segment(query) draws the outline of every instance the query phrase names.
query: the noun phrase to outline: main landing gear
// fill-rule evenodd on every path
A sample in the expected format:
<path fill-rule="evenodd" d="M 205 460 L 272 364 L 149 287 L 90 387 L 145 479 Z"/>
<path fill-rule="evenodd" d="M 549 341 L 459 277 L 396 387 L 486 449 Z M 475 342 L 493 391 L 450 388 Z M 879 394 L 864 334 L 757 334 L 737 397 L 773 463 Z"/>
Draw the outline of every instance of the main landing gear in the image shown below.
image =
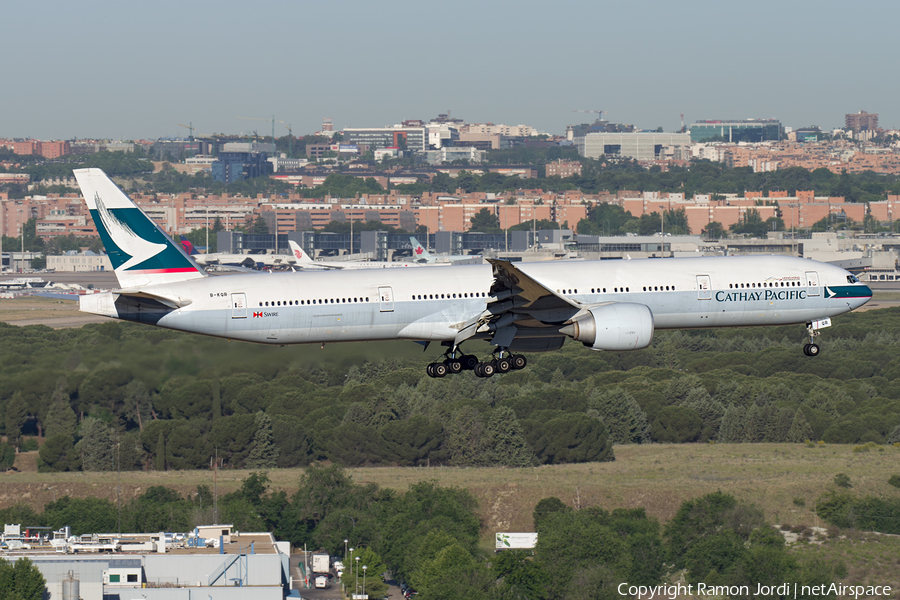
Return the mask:
<path fill-rule="evenodd" d="M 820 333 L 817 329 L 816 330 L 811 322 L 807 326 L 807 331 L 809 342 L 803 346 L 803 351 L 806 356 L 814 357 L 819 355 L 820 347 L 815 343 L 815 339 Z"/>
<path fill-rule="evenodd" d="M 514 370 L 523 369 L 527 364 L 526 356 L 509 354 L 508 350 L 500 350 L 488 360 L 481 362 L 473 355 L 465 355 L 458 351 L 448 352 L 443 361 L 431 363 L 426 367 L 426 373 L 433 378 L 441 378 L 449 374 L 455 374 L 467 370 L 473 371 L 476 376 L 484 378 L 491 377 L 497 373 L 504 373 Z"/>

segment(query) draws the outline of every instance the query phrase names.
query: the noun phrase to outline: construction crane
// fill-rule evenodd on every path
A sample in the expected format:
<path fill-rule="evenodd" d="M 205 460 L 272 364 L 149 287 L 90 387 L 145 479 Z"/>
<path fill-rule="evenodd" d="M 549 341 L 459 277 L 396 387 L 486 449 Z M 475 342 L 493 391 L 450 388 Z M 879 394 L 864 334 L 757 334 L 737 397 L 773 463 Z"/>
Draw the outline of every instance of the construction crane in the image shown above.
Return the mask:
<path fill-rule="evenodd" d="M 192 125 L 191 121 L 189 125 L 185 125 L 180 123 L 178 123 L 178 125 L 186 128 L 189 129 L 190 133 L 189 138 L 189 142 L 191 146 L 190 152 L 193 152 L 194 134 L 194 129 Z"/>
<path fill-rule="evenodd" d="M 293 158 L 292 153 L 292 129 L 291 124 L 279 120 L 278 122 L 285 126 L 288 130 L 289 134 L 289 158 Z"/>
<path fill-rule="evenodd" d="M 586 113 L 590 113 L 597 114 L 598 116 L 598 120 L 602 120 L 603 115 L 604 113 L 608 114 L 608 112 L 604 110 L 583 110 L 578 109 L 571 111 L 573 112 Z"/>
<path fill-rule="evenodd" d="M 194 129 L 192 126 L 192 121 L 190 125 L 186 125 L 179 123 L 177 124 L 190 130 L 190 134 L 189 139 L 192 143 L 193 142 L 194 136 L 193 131 L 194 133 Z"/>
<path fill-rule="evenodd" d="M 273 146 L 277 145 L 276 144 L 275 139 L 275 124 L 276 120 L 275 120 L 273 115 L 271 119 L 266 119 L 250 117 L 235 117 L 239 119 L 254 120 L 267 122 L 271 122 L 272 126 L 272 136 Z"/>

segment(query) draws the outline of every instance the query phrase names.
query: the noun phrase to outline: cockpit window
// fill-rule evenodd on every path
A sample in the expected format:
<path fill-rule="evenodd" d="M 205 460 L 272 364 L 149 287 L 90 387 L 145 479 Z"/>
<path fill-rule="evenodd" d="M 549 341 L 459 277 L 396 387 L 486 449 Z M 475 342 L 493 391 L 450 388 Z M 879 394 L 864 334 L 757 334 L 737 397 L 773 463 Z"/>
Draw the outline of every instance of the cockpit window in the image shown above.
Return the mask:
<path fill-rule="evenodd" d="M 855 276 L 851 274 L 847 276 L 847 281 L 852 284 L 858 283 L 859 279 Z"/>

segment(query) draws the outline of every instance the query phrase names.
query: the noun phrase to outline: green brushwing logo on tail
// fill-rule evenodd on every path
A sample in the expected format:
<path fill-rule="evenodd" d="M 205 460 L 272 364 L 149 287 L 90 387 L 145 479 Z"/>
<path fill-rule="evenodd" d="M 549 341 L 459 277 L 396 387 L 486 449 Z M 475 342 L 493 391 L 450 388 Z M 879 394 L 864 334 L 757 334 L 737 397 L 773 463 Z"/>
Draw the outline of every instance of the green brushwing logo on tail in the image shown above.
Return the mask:
<path fill-rule="evenodd" d="M 91 209 L 90 212 L 115 270 L 162 273 L 185 272 L 197 271 L 190 260 L 179 250 L 172 240 L 156 227 L 154 223 L 138 208 L 124 208 L 110 209 L 105 206 L 99 194 L 95 194 L 96 209 Z"/>

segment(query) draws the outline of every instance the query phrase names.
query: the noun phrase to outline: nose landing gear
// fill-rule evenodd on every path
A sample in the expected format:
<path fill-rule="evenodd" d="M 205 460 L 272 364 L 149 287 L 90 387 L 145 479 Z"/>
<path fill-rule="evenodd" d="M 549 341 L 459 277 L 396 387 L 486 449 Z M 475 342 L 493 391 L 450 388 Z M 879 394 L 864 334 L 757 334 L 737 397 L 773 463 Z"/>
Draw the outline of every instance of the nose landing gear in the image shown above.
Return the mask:
<path fill-rule="evenodd" d="M 806 356 L 814 357 L 819 355 L 820 347 L 815 342 L 816 337 L 818 337 L 820 333 L 816 326 L 816 322 L 807 324 L 807 331 L 809 342 L 803 346 L 803 351 Z"/>

